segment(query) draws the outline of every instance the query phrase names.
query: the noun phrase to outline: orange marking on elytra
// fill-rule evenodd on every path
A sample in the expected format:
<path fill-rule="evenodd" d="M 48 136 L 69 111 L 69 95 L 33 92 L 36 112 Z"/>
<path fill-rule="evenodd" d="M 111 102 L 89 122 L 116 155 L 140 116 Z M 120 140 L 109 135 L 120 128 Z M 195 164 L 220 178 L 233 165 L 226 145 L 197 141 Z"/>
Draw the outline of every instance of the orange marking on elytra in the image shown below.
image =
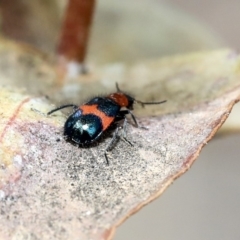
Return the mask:
<path fill-rule="evenodd" d="M 29 101 L 30 99 L 31 98 L 26 98 L 26 99 L 22 101 L 14 112 L 14 113 L 10 118 L 3 130 L 0 136 L 0 141 L 1 143 L 6 133 L 8 128 L 12 125 L 18 114 L 23 105 Z"/>
<path fill-rule="evenodd" d="M 97 109 L 97 105 L 83 105 L 79 108 L 81 109 L 83 114 L 85 115 L 86 114 L 93 114 L 97 116 L 102 120 L 103 130 L 105 130 L 109 127 L 112 122 L 113 122 L 114 118 L 112 117 L 107 116 L 104 112 L 100 111 Z"/>

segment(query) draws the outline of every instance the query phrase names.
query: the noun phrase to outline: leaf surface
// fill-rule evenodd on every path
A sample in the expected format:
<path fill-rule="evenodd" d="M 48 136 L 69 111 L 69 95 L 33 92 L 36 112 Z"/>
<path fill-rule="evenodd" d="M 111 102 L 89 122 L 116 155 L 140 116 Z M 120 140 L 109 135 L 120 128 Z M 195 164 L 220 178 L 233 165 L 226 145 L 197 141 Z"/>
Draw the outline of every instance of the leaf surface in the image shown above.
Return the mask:
<path fill-rule="evenodd" d="M 133 213 L 158 196 L 179 176 L 189 169 L 203 147 L 212 137 L 228 116 L 235 102 L 239 100 L 240 92 L 239 55 L 231 50 L 223 50 L 172 57 L 119 67 L 108 65 L 92 69 L 87 75 L 72 79 L 59 79 L 54 62 L 34 51 L 10 44 L 0 51 L 0 59 L 5 55 L 5 61 L 0 60 L 0 79 L 4 83 L 9 82 L 12 86 L 27 87 L 27 93 L 11 87 L 1 87 L 0 92 L 1 109 L 0 130 L 0 159 L 2 167 L 0 171 L 1 225 L 0 238 L 5 239 L 37 238 L 46 239 L 110 239 L 118 225 Z M 143 100 L 168 100 L 166 104 L 136 110 L 140 124 L 149 128 L 145 130 L 128 125 L 127 137 L 134 147 L 121 140 L 111 152 L 109 167 L 105 163 L 104 152 L 110 140 L 109 136 L 92 148 L 79 148 L 65 141 L 62 134 L 62 130 L 66 117 L 60 112 L 48 117 L 44 114 L 54 107 L 41 94 L 35 84 L 54 101 L 59 104 L 59 99 L 66 103 L 71 99 L 77 103 L 94 94 L 113 91 L 114 84 L 111 79 L 116 79 L 123 90 L 134 92 L 137 98 Z M 34 73 L 31 78 L 27 77 L 30 73 Z M 39 74 L 44 70 L 45 75 Z"/>

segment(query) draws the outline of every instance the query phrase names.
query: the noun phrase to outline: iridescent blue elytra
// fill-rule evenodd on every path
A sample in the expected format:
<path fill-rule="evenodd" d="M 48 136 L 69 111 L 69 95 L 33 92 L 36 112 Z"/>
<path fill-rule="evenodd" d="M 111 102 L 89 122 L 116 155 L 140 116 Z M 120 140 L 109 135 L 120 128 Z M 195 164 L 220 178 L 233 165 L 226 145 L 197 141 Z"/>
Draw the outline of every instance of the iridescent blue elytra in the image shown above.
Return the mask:
<path fill-rule="evenodd" d="M 155 102 L 143 102 L 135 99 L 129 95 L 122 92 L 116 83 L 117 88 L 117 92 L 108 95 L 104 97 L 95 97 L 91 99 L 91 100 L 80 106 L 72 104 L 64 105 L 50 111 L 48 115 L 52 114 L 54 112 L 67 107 L 73 107 L 74 112 L 69 116 L 65 123 L 64 128 L 64 135 L 66 139 L 79 145 L 80 146 L 86 146 L 90 145 L 98 140 L 104 132 L 112 126 L 114 126 L 115 130 L 112 138 L 106 149 L 105 153 L 105 157 L 108 164 L 107 152 L 114 146 L 115 141 L 119 139 L 119 129 L 123 129 L 124 132 L 127 122 L 126 115 L 130 114 L 133 120 L 136 127 L 138 126 L 136 119 L 132 112 L 134 103 L 140 103 L 142 106 L 146 104 L 161 104 L 167 101 Z M 123 138 L 130 144 L 131 144 L 124 136 Z"/>
<path fill-rule="evenodd" d="M 64 135 L 71 140 L 76 143 L 81 145 L 88 144 L 95 140 L 96 139 L 101 135 L 102 131 L 102 124 L 101 119 L 93 114 L 89 114 L 83 115 L 81 114 L 81 110 L 78 110 L 70 116 L 67 120 L 64 127 Z"/>
<path fill-rule="evenodd" d="M 90 144 L 98 139 L 104 131 L 108 127 L 110 121 L 112 122 L 119 111 L 121 107 L 114 102 L 110 99 L 99 97 L 95 97 L 76 110 L 67 120 L 64 127 L 64 134 L 67 138 L 76 143 L 82 145 Z"/>

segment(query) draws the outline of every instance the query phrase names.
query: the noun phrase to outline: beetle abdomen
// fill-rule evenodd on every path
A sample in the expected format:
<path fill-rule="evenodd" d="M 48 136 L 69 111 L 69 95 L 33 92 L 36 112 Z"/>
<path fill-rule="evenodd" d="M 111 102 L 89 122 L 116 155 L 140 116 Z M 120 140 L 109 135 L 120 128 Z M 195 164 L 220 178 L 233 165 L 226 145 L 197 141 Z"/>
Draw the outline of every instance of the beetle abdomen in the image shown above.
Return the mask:
<path fill-rule="evenodd" d="M 69 117 L 65 124 L 64 129 L 64 135 L 70 140 L 78 144 L 82 145 L 91 143 L 98 139 L 102 132 L 102 123 L 101 119 L 97 116 L 93 114 L 89 114 L 81 115 L 79 117 L 79 111 L 81 110 L 77 110 L 76 112 Z"/>

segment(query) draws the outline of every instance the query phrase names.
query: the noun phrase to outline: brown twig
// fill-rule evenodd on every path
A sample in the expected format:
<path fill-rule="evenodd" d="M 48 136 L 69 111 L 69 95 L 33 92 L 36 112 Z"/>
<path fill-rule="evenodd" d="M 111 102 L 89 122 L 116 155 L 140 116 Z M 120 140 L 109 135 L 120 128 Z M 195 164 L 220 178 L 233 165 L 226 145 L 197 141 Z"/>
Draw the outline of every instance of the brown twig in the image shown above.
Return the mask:
<path fill-rule="evenodd" d="M 65 19 L 63 21 L 62 30 L 57 51 L 57 53 L 65 58 L 69 61 L 73 60 L 79 63 L 83 63 L 85 59 L 87 48 L 89 35 L 95 4 L 95 0 L 69 0 L 65 15 Z"/>

